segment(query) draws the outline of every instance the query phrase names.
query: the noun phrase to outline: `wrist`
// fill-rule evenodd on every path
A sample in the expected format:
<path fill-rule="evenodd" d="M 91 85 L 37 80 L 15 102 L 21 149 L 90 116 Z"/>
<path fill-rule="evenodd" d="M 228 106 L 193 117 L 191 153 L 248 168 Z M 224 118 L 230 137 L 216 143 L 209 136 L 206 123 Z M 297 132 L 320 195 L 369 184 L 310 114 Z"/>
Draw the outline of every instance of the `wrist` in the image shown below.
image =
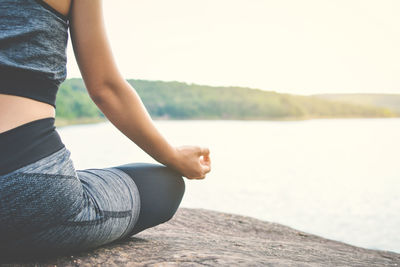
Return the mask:
<path fill-rule="evenodd" d="M 176 167 L 178 160 L 178 152 L 176 148 L 171 146 L 170 147 L 167 153 L 164 154 L 163 158 L 161 158 L 159 162 L 169 167 L 171 167 L 176 168 Z"/>

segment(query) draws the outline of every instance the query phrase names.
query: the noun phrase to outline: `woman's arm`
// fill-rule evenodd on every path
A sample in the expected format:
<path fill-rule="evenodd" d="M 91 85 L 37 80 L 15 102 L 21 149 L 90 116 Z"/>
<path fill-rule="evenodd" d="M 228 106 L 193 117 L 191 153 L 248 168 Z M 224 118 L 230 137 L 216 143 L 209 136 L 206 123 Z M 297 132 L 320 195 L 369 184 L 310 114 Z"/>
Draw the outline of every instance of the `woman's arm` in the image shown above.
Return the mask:
<path fill-rule="evenodd" d="M 103 19 L 101 0 L 79 0 L 74 2 L 71 12 L 71 37 L 76 58 L 89 94 L 96 104 L 110 121 L 125 135 L 156 160 L 179 171 L 188 178 L 199 179 L 204 178 L 206 173 L 210 171 L 209 149 L 192 146 L 172 147 L 156 128 L 136 91 L 123 79 L 115 63 L 106 34 Z"/>

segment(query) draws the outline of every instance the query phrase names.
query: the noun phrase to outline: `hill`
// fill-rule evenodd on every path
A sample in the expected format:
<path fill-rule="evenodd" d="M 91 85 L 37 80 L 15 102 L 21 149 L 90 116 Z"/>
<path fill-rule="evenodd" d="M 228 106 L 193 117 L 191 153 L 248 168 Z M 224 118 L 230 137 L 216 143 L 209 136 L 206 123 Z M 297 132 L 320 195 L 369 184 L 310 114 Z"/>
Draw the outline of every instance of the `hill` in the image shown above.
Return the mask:
<path fill-rule="evenodd" d="M 90 98 L 86 90 L 86 88 L 82 79 L 67 79 L 60 87 L 57 95 L 56 104 L 56 114 L 57 118 L 68 119 L 95 118 L 104 116 Z"/>
<path fill-rule="evenodd" d="M 140 96 L 152 117 L 156 119 L 164 118 L 169 119 L 224 119 L 247 120 L 279 120 L 290 119 L 366 117 L 394 117 L 396 113 L 387 108 L 378 107 L 338 102 L 334 102 L 314 96 L 303 96 L 284 94 L 256 89 L 240 87 L 214 87 L 205 85 L 189 84 L 175 81 L 169 82 L 161 81 L 131 80 L 127 81 L 133 86 Z M 70 79 L 62 83 L 57 100 L 57 117 L 70 119 L 104 117 L 88 96 L 83 81 L 79 79 Z"/>
<path fill-rule="evenodd" d="M 400 94 L 322 94 L 318 95 L 314 95 L 314 97 L 329 100 L 361 105 L 370 106 L 374 106 L 378 107 L 387 108 L 395 112 L 400 116 Z"/>

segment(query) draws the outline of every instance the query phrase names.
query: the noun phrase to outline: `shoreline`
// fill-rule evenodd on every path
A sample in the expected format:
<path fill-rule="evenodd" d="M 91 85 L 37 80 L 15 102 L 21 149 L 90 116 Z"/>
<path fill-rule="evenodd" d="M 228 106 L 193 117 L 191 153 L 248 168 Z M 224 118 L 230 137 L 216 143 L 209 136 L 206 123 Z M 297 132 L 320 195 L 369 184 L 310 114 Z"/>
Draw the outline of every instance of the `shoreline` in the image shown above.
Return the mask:
<path fill-rule="evenodd" d="M 64 126 L 79 125 L 92 124 L 96 123 L 105 122 L 108 120 L 105 118 L 100 118 L 102 117 L 94 118 L 81 118 L 69 119 L 56 117 L 55 121 L 55 125 L 57 128 L 66 127 Z"/>
<path fill-rule="evenodd" d="M 297 118 L 293 117 L 270 119 L 251 119 L 253 118 L 245 119 L 240 119 L 218 118 L 174 118 L 156 117 L 152 117 L 152 121 L 240 121 L 244 122 L 248 121 L 252 121 L 281 122 L 294 122 L 301 121 L 324 120 L 348 120 L 357 119 L 361 120 L 382 119 L 400 119 L 400 115 L 396 117 L 311 117 Z M 56 117 L 55 124 L 56 128 L 74 125 L 79 125 L 92 124 L 104 122 L 108 122 L 108 118 L 80 118 L 70 119 L 60 118 Z"/>

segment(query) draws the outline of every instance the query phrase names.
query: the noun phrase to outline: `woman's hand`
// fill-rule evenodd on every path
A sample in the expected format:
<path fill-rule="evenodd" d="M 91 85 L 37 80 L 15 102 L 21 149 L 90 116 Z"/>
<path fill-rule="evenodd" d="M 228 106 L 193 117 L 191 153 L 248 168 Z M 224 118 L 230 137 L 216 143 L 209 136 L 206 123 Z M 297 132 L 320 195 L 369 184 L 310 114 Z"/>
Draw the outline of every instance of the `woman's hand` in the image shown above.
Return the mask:
<path fill-rule="evenodd" d="M 210 153 L 208 148 L 203 148 L 195 146 L 183 146 L 174 148 L 176 152 L 172 161 L 167 164 L 181 173 L 181 174 L 189 179 L 204 179 L 207 173 L 211 171 L 211 161 L 209 155 Z"/>

